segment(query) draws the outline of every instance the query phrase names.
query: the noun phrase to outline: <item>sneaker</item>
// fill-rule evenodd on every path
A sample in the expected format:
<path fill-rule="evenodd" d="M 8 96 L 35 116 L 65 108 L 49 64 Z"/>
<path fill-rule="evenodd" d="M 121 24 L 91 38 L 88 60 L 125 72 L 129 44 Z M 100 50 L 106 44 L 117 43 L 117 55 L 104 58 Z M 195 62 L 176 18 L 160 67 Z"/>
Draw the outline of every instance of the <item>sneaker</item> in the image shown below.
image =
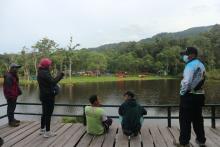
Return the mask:
<path fill-rule="evenodd" d="M 179 143 L 174 140 L 173 143 L 176 147 L 190 147 L 190 145 L 189 144 L 183 145 Z"/>
<path fill-rule="evenodd" d="M 50 131 L 46 131 L 44 134 L 44 138 L 46 138 L 53 137 L 57 135 L 55 132 Z"/>
<path fill-rule="evenodd" d="M 12 122 L 10 122 L 8 123 L 10 127 L 18 127 L 19 125 L 19 123 L 17 123 L 14 121 Z"/>
<path fill-rule="evenodd" d="M 46 130 L 45 131 L 45 127 L 44 129 L 40 129 L 40 130 L 39 134 L 42 135 L 44 134 Z"/>
<path fill-rule="evenodd" d="M 200 147 L 206 147 L 205 143 L 203 143 L 199 142 L 196 138 L 195 141 Z"/>

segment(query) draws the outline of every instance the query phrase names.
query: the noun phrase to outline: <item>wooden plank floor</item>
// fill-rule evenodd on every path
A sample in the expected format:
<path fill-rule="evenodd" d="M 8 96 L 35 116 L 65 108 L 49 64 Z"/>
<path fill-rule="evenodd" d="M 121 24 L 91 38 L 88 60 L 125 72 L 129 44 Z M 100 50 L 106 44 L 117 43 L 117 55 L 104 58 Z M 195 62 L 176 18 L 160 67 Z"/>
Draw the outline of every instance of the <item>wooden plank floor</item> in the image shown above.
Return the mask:
<path fill-rule="evenodd" d="M 39 130 L 40 126 L 39 122 L 21 122 L 20 127 L 12 128 L 7 125 L 0 126 L 0 135 L 5 141 L 3 147 L 175 147 L 173 144 L 173 140 L 178 140 L 179 134 L 179 128 L 177 127 L 168 128 L 166 127 L 149 125 L 145 124 L 142 128 L 141 133 L 137 137 L 133 137 L 129 138 L 123 134 L 120 125 L 115 123 L 111 127 L 108 133 L 103 135 L 97 136 L 93 136 L 86 133 L 86 128 L 81 124 L 71 124 L 55 123 L 51 125 L 53 131 L 57 132 L 57 136 L 49 138 L 43 138 L 43 136 L 39 134 Z M 213 129 L 209 127 L 205 127 L 207 141 L 206 143 L 207 147 L 220 147 L 220 128 Z M 194 132 L 192 132 L 190 144 L 191 147 L 195 147 L 199 146 L 194 142 L 196 137 Z"/>

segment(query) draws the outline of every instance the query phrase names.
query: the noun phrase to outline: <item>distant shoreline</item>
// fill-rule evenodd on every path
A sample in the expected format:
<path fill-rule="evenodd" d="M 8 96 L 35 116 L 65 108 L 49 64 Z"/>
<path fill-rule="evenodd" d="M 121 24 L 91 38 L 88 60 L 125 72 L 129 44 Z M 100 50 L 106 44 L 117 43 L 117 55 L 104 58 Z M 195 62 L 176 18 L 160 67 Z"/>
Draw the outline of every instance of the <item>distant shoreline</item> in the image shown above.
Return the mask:
<path fill-rule="evenodd" d="M 109 82 L 126 81 L 139 81 L 156 80 L 164 80 L 181 79 L 177 76 L 165 76 L 151 75 L 147 75 L 143 77 L 139 77 L 138 75 L 129 75 L 125 77 L 107 76 L 97 76 L 99 77 L 93 76 L 74 76 L 70 78 L 69 77 L 65 78 L 59 82 L 61 83 L 59 84 L 66 85 L 73 85 L 77 84 L 94 83 Z M 37 81 L 35 80 L 25 80 L 21 78 L 20 79 L 20 84 L 22 85 L 26 85 L 37 84 Z M 219 77 L 215 75 L 214 76 L 208 73 L 208 81 L 220 81 Z M 4 84 L 3 83 L 3 78 L 0 78 L 0 85 Z"/>
<path fill-rule="evenodd" d="M 141 77 L 138 77 L 138 75 L 134 76 L 134 75 L 130 76 L 123 77 L 109 76 L 103 76 L 93 77 L 83 76 L 77 77 L 65 78 L 59 82 L 61 83 L 59 84 L 66 85 L 72 85 L 84 83 L 93 83 L 108 82 L 125 81 L 138 81 L 155 80 L 165 80 L 174 79 L 178 79 L 177 77 L 169 76 L 159 76 L 153 75 Z M 22 80 L 21 78 L 20 83 L 22 85 L 36 84 L 38 82 L 35 80 Z M 0 78 L 0 84 L 3 84 L 3 80 L 4 79 Z"/>

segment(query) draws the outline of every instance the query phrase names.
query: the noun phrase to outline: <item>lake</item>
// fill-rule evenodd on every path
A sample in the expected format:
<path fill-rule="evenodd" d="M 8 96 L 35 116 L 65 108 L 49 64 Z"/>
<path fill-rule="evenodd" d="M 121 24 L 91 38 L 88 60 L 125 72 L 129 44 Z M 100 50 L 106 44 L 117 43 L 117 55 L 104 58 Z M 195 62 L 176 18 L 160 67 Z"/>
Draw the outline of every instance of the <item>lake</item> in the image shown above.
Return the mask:
<path fill-rule="evenodd" d="M 60 94 L 56 98 L 56 103 L 75 104 L 88 104 L 88 99 L 90 95 L 95 94 L 99 95 L 101 100 L 102 104 L 120 104 L 124 101 L 123 97 L 123 93 L 128 90 L 132 91 L 136 94 L 136 98 L 140 104 L 146 105 L 163 104 L 179 104 L 179 87 L 180 80 L 150 80 L 148 81 L 123 81 L 113 82 L 93 83 L 77 84 L 73 86 L 69 86 L 65 85 L 61 86 Z M 220 82 L 212 82 L 210 81 L 205 83 L 206 97 L 206 103 L 220 103 Z M 18 102 L 32 102 L 30 103 L 40 102 L 38 97 L 39 95 L 38 87 L 33 85 L 26 86 L 21 86 L 23 93 L 18 99 Z M 56 107 L 54 113 L 61 114 L 63 113 L 68 114 L 82 114 L 82 109 L 78 108 L 66 107 Z M 41 106 L 17 106 L 16 112 L 28 112 L 41 113 Z M 164 109 L 148 109 L 148 115 L 162 115 L 166 114 L 166 110 L 165 112 Z M 0 104 L 5 103 L 5 101 L 2 90 L 2 86 L 0 86 Z M 113 114 L 117 115 L 117 109 L 106 108 L 108 114 L 114 115 Z M 1 113 L 5 113 L 5 109 L 1 108 Z M 178 114 L 175 110 L 173 114 Z"/>

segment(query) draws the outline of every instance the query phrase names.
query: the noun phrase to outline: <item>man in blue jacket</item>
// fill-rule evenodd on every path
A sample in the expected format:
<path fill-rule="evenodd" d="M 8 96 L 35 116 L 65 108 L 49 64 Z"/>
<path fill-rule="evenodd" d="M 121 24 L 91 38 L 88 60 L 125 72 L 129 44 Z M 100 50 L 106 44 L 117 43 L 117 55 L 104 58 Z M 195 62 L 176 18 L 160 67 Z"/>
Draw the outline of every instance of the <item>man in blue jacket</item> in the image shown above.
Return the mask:
<path fill-rule="evenodd" d="M 204 129 L 204 125 L 202 113 L 202 107 L 204 104 L 205 97 L 203 87 L 205 80 L 205 68 L 202 62 L 197 58 L 198 54 L 198 52 L 196 48 L 192 47 L 187 47 L 185 51 L 181 52 L 182 58 L 183 56 L 183 61 L 186 63 L 185 68 L 183 74 L 183 78 L 181 82 L 180 95 L 180 107 L 179 114 L 180 132 L 179 143 L 175 145 L 182 147 L 187 146 L 189 146 L 189 142 L 191 135 L 191 123 L 193 124 L 193 128 L 196 135 L 196 143 L 200 145 L 200 146 L 204 146 L 206 141 Z"/>

